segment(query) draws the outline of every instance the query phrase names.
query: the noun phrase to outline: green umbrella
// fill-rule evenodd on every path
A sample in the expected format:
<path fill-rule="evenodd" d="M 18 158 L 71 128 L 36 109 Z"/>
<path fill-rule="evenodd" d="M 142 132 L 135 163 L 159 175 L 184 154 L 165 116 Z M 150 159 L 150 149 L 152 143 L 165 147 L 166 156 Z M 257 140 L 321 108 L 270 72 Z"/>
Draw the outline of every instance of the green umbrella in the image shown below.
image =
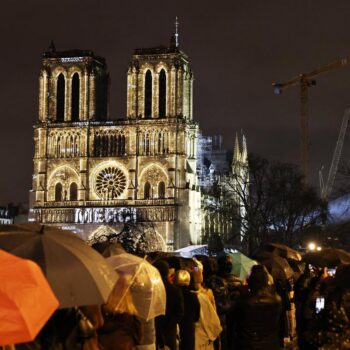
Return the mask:
<path fill-rule="evenodd" d="M 250 273 L 252 266 L 257 265 L 256 261 L 251 259 L 243 254 L 239 252 L 234 252 L 236 253 L 226 253 L 226 255 L 230 256 L 232 260 L 233 265 L 231 273 L 238 277 L 242 280 L 244 280 Z"/>

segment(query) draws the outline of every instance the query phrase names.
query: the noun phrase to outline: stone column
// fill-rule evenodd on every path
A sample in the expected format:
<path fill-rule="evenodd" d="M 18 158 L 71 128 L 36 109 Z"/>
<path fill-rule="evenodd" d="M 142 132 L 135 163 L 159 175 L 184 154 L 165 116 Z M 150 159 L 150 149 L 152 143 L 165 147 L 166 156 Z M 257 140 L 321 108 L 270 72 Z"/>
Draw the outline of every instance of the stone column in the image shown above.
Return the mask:
<path fill-rule="evenodd" d="M 167 96 L 168 101 L 169 115 L 170 117 L 174 117 L 176 114 L 176 108 L 175 110 L 176 102 L 176 85 L 177 87 L 176 78 L 176 70 L 175 66 L 172 66 L 171 68 L 169 80 L 169 92 Z"/>
<path fill-rule="evenodd" d="M 144 84 L 145 76 L 143 69 L 138 75 L 138 80 L 137 78 L 138 83 L 137 94 L 138 107 L 137 112 L 137 116 L 140 115 L 143 117 L 144 117 Z"/>
<path fill-rule="evenodd" d="M 183 113 L 183 98 L 184 74 L 183 69 L 184 68 L 180 67 L 177 73 L 177 92 L 176 105 L 177 103 L 176 110 L 176 115 L 182 115 Z"/>
<path fill-rule="evenodd" d="M 89 110 L 89 75 L 86 69 L 84 72 L 84 76 L 82 84 L 83 86 L 83 100 L 81 114 L 82 120 L 88 120 Z"/>
<path fill-rule="evenodd" d="M 64 120 L 67 121 L 71 121 L 71 97 L 72 85 L 72 81 L 71 77 L 67 77 L 65 80 L 65 113 Z"/>
<path fill-rule="evenodd" d="M 152 117 L 154 118 L 158 118 L 159 116 L 159 73 L 155 72 L 153 72 L 152 87 Z"/>
<path fill-rule="evenodd" d="M 96 82 L 95 75 L 94 73 L 90 73 L 89 78 L 89 109 L 88 120 L 93 120 L 95 117 L 96 108 L 95 97 L 95 88 Z"/>

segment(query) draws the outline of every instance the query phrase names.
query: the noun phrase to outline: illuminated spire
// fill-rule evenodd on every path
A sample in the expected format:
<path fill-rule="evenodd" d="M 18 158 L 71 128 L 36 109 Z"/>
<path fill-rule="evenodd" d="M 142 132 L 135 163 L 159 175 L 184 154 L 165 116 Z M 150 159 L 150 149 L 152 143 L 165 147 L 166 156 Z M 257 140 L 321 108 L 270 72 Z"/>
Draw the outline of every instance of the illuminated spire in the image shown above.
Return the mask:
<path fill-rule="evenodd" d="M 247 162 L 248 158 L 248 154 L 246 138 L 242 130 L 242 160 L 243 162 Z"/>
<path fill-rule="evenodd" d="M 176 15 L 175 28 L 175 46 L 178 47 L 179 47 L 179 36 L 178 29 L 179 25 L 178 18 Z"/>
<path fill-rule="evenodd" d="M 179 36 L 178 29 L 179 25 L 178 18 L 176 15 L 175 28 L 175 32 L 172 34 L 171 39 L 171 47 L 176 48 L 180 47 L 179 46 Z"/>
<path fill-rule="evenodd" d="M 237 133 L 236 132 L 235 141 L 233 157 L 233 163 L 234 163 L 240 160 L 241 155 L 240 152 L 239 142 Z"/>

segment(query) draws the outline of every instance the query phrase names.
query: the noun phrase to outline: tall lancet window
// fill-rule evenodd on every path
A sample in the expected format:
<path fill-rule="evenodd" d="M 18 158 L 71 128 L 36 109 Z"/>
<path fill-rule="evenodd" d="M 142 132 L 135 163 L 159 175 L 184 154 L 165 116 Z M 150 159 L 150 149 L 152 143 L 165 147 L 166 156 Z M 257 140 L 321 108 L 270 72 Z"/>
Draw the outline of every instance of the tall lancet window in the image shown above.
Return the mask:
<path fill-rule="evenodd" d="M 61 183 L 57 183 L 55 187 L 55 201 L 62 201 L 62 185 Z"/>
<path fill-rule="evenodd" d="M 145 77 L 145 81 L 144 98 L 144 114 L 145 118 L 147 118 L 151 117 L 152 113 L 152 74 L 150 70 L 147 70 Z"/>
<path fill-rule="evenodd" d="M 57 95 L 56 108 L 56 120 L 59 122 L 64 121 L 65 107 L 65 79 L 62 73 L 58 76 L 57 83 L 57 90 L 56 97 Z"/>
<path fill-rule="evenodd" d="M 144 199 L 150 199 L 151 195 L 151 186 L 149 182 L 146 182 L 144 186 Z"/>
<path fill-rule="evenodd" d="M 80 82 L 79 75 L 80 74 L 76 73 L 73 75 L 72 82 L 72 86 L 71 105 L 71 120 L 74 121 L 79 121 L 79 112 L 80 92 Z"/>
<path fill-rule="evenodd" d="M 160 72 L 159 77 L 159 117 L 165 117 L 166 115 L 166 74 L 163 68 Z"/>

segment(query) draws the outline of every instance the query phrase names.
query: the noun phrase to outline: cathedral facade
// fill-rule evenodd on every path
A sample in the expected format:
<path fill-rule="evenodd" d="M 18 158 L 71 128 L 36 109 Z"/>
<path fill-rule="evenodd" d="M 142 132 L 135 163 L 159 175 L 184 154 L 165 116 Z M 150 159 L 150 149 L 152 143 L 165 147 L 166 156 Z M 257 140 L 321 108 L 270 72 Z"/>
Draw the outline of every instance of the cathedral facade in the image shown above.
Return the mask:
<path fill-rule="evenodd" d="M 193 120 L 192 110 L 193 90 L 193 76 L 187 55 L 179 47 L 176 33 L 170 46 L 135 50 L 128 68 L 127 79 L 127 116 L 113 121 L 108 119 L 109 77 L 106 61 L 90 51 L 76 50 L 59 52 L 52 46 L 43 56 L 39 79 L 39 117 L 34 129 L 34 139 L 35 147 L 33 180 L 31 194 L 30 221 L 60 226 L 74 231 L 87 240 L 100 227 L 106 225 L 119 229 L 128 221 L 151 224 L 164 249 L 173 249 L 200 242 L 201 232 L 201 193 L 197 178 L 197 142 L 198 126 Z"/>

